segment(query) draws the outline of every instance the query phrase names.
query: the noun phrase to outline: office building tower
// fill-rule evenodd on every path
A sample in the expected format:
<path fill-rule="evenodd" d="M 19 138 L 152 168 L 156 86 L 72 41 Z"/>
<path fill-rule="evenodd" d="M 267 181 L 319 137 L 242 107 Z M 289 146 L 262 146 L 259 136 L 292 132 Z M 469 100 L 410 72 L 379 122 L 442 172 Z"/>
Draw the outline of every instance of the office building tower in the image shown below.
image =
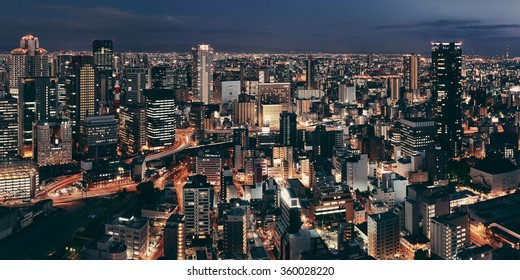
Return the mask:
<path fill-rule="evenodd" d="M 113 70 L 113 40 L 93 40 L 93 55 L 94 63 L 95 67 L 99 70 Z"/>
<path fill-rule="evenodd" d="M 20 47 L 11 51 L 9 57 L 10 78 L 9 87 L 9 92 L 14 98 L 18 98 L 20 78 L 25 77 L 42 77 L 49 76 L 49 60 L 47 51 L 39 46 L 39 38 L 32 35 L 25 35 L 20 40 Z"/>
<path fill-rule="evenodd" d="M 186 219 L 184 215 L 178 214 L 172 214 L 168 219 L 164 228 L 164 258 L 171 260 L 185 260 L 186 251 Z"/>
<path fill-rule="evenodd" d="M 33 136 L 34 124 L 39 121 L 43 121 L 57 117 L 58 106 L 57 85 L 57 78 L 41 77 L 35 78 L 20 78 L 19 85 L 20 87 L 18 95 L 18 143 L 19 155 L 23 158 L 33 158 Z"/>
<path fill-rule="evenodd" d="M 31 163 L 24 163 L 18 163 L 7 165 L 0 165 L 0 201 L 15 199 L 25 199 L 34 197 L 36 189 L 39 184 L 39 173 L 37 168 Z"/>
<path fill-rule="evenodd" d="M 93 57 L 85 55 L 78 55 L 70 57 L 72 60 L 69 66 L 66 81 L 67 94 L 66 95 L 66 106 L 65 110 L 68 118 L 72 122 L 73 132 L 73 138 L 76 144 L 79 140 L 79 136 L 80 124 L 86 116 L 93 116 L 99 114 L 99 103 L 97 102 L 99 98 L 96 97 L 95 76 L 95 69 L 93 65 Z"/>
<path fill-rule="evenodd" d="M 198 48 L 192 48 L 192 57 L 193 59 L 192 64 L 193 68 L 192 87 L 195 100 L 202 102 L 204 104 L 208 104 L 212 103 L 213 93 L 213 55 L 214 57 L 213 49 L 208 45 L 199 45 Z"/>
<path fill-rule="evenodd" d="M 212 228 L 210 212 L 213 199 L 213 188 L 207 181 L 206 176 L 198 174 L 194 176 L 189 177 L 183 189 L 182 201 L 183 207 L 183 212 L 186 219 L 186 236 L 189 244 L 193 239 L 209 237 L 211 234 L 211 228 Z"/>
<path fill-rule="evenodd" d="M 315 79 L 314 81 L 315 64 L 316 64 L 315 60 L 312 56 L 308 56 L 306 63 L 306 85 L 307 89 L 314 89 L 316 88 Z"/>
<path fill-rule="evenodd" d="M 114 88 L 114 78 L 113 74 L 114 68 L 113 40 L 93 40 L 93 56 L 94 66 L 96 70 L 95 74 L 96 94 L 100 107 L 105 108 L 114 103 L 115 97 L 113 92 Z"/>
<path fill-rule="evenodd" d="M 202 102 L 193 102 L 191 105 L 190 109 L 189 118 L 190 125 L 194 130 L 194 137 L 196 141 L 200 141 L 204 139 L 205 131 L 204 127 L 204 123 L 206 107 Z"/>
<path fill-rule="evenodd" d="M 233 115 L 233 124 L 237 126 L 242 125 L 248 126 L 257 124 L 256 102 L 252 101 L 233 101 L 232 105 Z"/>
<path fill-rule="evenodd" d="M 297 147 L 297 116 L 295 113 L 290 113 L 287 111 L 283 111 L 280 115 L 280 145 L 284 146 L 288 146 Z"/>
<path fill-rule="evenodd" d="M 249 147 L 249 137 L 248 128 L 246 127 L 241 127 L 233 129 L 233 145 L 236 146 L 238 145 L 242 147 L 242 148 L 246 148 Z"/>
<path fill-rule="evenodd" d="M 17 161 L 18 157 L 18 107 L 17 100 L 10 95 L 11 94 L 0 93 L 0 165 L 5 164 L 9 164 Z"/>
<path fill-rule="evenodd" d="M 220 186 L 221 174 L 223 166 L 223 161 L 221 156 L 217 154 L 204 153 L 203 155 L 197 156 L 196 163 L 196 173 L 201 174 L 205 176 L 207 180 L 207 182 L 214 186 Z"/>
<path fill-rule="evenodd" d="M 54 120 L 52 121 L 38 121 L 35 126 L 34 130 L 35 135 L 34 150 L 34 160 L 37 165 L 41 167 L 43 166 L 62 165 L 68 164 L 72 162 L 72 150 L 73 146 L 72 135 L 72 130 L 71 123 L 67 120 Z"/>
<path fill-rule="evenodd" d="M 239 96 L 241 92 L 241 82 L 239 81 L 222 81 L 221 84 L 222 99 L 221 104 L 227 108 L 228 106 L 232 104 L 233 101 L 238 101 Z"/>
<path fill-rule="evenodd" d="M 456 213 L 435 217 L 431 219 L 430 241 L 431 251 L 434 255 L 447 260 L 455 259 L 456 255 L 465 247 L 469 245 L 470 241 L 470 234 L 469 217 L 467 213 L 456 212 Z"/>
<path fill-rule="evenodd" d="M 150 87 L 147 87 L 148 79 L 148 68 L 140 67 L 128 67 L 123 69 L 123 79 L 124 83 L 123 92 L 124 97 L 123 100 L 123 104 L 135 103 L 140 104 L 145 102 L 144 91 Z"/>
<path fill-rule="evenodd" d="M 153 66 L 149 72 L 149 76 L 151 77 L 148 81 L 149 88 L 171 89 L 175 89 L 176 83 L 176 75 L 178 75 L 173 67 L 160 65 L 162 66 Z"/>
<path fill-rule="evenodd" d="M 275 82 L 280 83 L 292 82 L 291 81 L 289 66 L 289 63 L 286 61 L 277 61 L 275 65 Z"/>
<path fill-rule="evenodd" d="M 163 89 L 153 89 L 145 91 L 146 101 L 146 140 L 148 149 L 160 149 L 166 146 L 172 146 L 175 142 L 175 131 L 176 127 L 175 118 L 176 105 L 175 100 L 175 94 L 173 90 Z"/>
<path fill-rule="evenodd" d="M 105 234 L 113 236 L 115 242 L 119 242 L 125 244 L 127 247 L 127 259 L 132 260 L 144 259 L 148 255 L 150 234 L 149 233 L 149 223 L 148 219 L 137 217 L 133 216 L 123 216 L 117 217 L 105 224 Z"/>
<path fill-rule="evenodd" d="M 120 107 L 118 133 L 119 140 L 118 147 L 120 152 L 126 156 L 134 156 L 140 153 L 146 145 L 146 109 L 145 105 L 132 104 Z"/>
<path fill-rule="evenodd" d="M 86 116 L 81 123 L 80 128 L 79 154 L 85 159 L 115 158 L 117 155 L 117 133 L 118 129 L 117 122 L 114 115 L 105 115 L 101 116 Z"/>
<path fill-rule="evenodd" d="M 403 55 L 403 85 L 405 92 L 412 93 L 419 89 L 419 71 L 420 55 L 416 54 L 412 54 L 408 55 Z"/>
<path fill-rule="evenodd" d="M 422 118 L 408 118 L 401 120 L 401 148 L 402 156 L 404 157 L 412 155 L 417 152 L 424 151 L 432 147 L 435 141 L 435 121 Z"/>
<path fill-rule="evenodd" d="M 402 80 L 399 78 L 388 78 L 387 81 L 387 89 L 388 95 L 392 101 L 392 102 L 396 102 L 397 100 L 402 99 L 401 89 L 402 87 Z"/>
<path fill-rule="evenodd" d="M 276 222 L 275 229 L 275 235 L 274 239 L 275 247 L 279 256 L 282 255 L 284 250 L 282 240 L 288 236 L 288 235 L 297 233 L 300 229 L 302 224 L 301 217 L 301 208 L 299 200 L 295 192 L 292 188 L 283 188 L 279 190 L 279 201 L 280 205 L 279 206 L 282 212 L 280 219 Z"/>
<path fill-rule="evenodd" d="M 226 209 L 224 215 L 224 249 L 226 252 L 239 253 L 247 254 L 247 227 L 246 216 L 243 210 L 239 207 L 231 207 Z"/>
<path fill-rule="evenodd" d="M 291 96 L 291 90 L 290 83 L 258 83 L 258 95 L 257 99 L 260 104 L 277 104 L 286 103 L 290 102 Z"/>
<path fill-rule="evenodd" d="M 369 215 L 367 221 L 368 254 L 369 255 L 377 259 L 394 259 L 399 249 L 400 227 L 399 217 L 392 212 L 384 212 L 384 213 Z"/>
<path fill-rule="evenodd" d="M 426 151 L 425 165 L 425 169 L 428 173 L 428 178 L 430 182 L 436 182 L 448 179 L 448 158 L 447 151 L 438 146 L 436 146 L 431 148 Z"/>
<path fill-rule="evenodd" d="M 235 189 L 234 193 L 236 193 L 236 189 L 234 184 L 233 173 L 230 167 L 229 166 L 225 166 L 222 171 L 221 174 L 221 179 L 219 193 L 219 202 L 229 202 L 229 199 L 233 197 L 229 196 L 228 195 L 228 189 L 231 190 Z"/>
<path fill-rule="evenodd" d="M 462 121 L 461 102 L 462 86 L 461 88 L 462 70 L 462 56 L 461 43 L 432 43 L 432 99 L 435 103 L 435 116 L 437 136 L 442 148 L 447 150 L 449 158 L 461 155 Z"/>
<path fill-rule="evenodd" d="M 338 99 L 339 103 L 350 104 L 352 104 L 356 102 L 356 89 L 355 85 L 351 86 L 349 86 L 345 84 L 339 84 L 338 89 Z"/>

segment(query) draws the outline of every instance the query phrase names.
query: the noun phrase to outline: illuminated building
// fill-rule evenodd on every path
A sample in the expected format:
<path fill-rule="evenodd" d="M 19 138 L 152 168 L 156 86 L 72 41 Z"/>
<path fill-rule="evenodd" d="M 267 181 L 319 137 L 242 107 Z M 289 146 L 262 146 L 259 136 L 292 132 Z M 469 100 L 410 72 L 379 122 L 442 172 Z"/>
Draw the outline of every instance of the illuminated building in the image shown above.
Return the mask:
<path fill-rule="evenodd" d="M 173 90 L 163 89 L 153 89 L 145 91 L 146 101 L 146 140 L 148 149 L 159 149 L 175 144 L 175 127 L 176 129 L 175 116 L 176 107 L 175 98 L 175 94 Z"/>
<path fill-rule="evenodd" d="M 223 161 L 221 156 L 216 154 L 210 154 L 204 153 L 203 155 L 197 156 L 196 165 L 196 173 L 206 176 L 208 183 L 214 186 L 220 186 L 220 182 L 223 165 Z"/>
<path fill-rule="evenodd" d="M 367 222 L 368 252 L 369 255 L 377 259 L 394 259 L 395 255 L 398 253 L 399 245 L 400 230 L 399 217 L 392 212 L 384 212 L 384 213 L 369 215 Z"/>
<path fill-rule="evenodd" d="M 148 219 L 141 218 L 133 216 L 120 216 L 105 224 L 105 234 L 112 236 L 115 242 L 119 242 L 125 244 L 127 247 L 127 259 L 132 260 L 144 259 L 147 256 L 149 248 L 149 224 Z"/>
<path fill-rule="evenodd" d="M 403 55 L 403 84 L 405 91 L 409 93 L 413 93 L 419 89 L 419 71 L 420 55 L 416 54 L 412 54 L 408 55 Z"/>
<path fill-rule="evenodd" d="M 45 121 L 51 118 L 57 118 L 58 105 L 57 86 L 58 78 L 40 77 L 35 78 L 20 78 L 19 85 L 20 87 L 18 100 L 18 114 L 19 118 L 18 125 L 18 142 L 19 153 L 22 158 L 33 158 L 33 145 L 34 135 L 33 137 L 34 124 L 39 121 Z"/>
<path fill-rule="evenodd" d="M 10 95 L 0 93 L 0 164 L 8 164 L 17 161 L 18 157 L 18 109 L 17 100 Z"/>
<path fill-rule="evenodd" d="M 285 146 L 290 146 L 295 147 L 297 146 L 296 142 L 297 138 L 297 120 L 296 122 L 297 115 L 294 113 L 290 113 L 286 111 L 282 111 L 280 115 L 280 145 Z"/>
<path fill-rule="evenodd" d="M 98 70 L 113 70 L 113 40 L 93 40 L 93 54 L 94 64 Z"/>
<path fill-rule="evenodd" d="M 431 147 L 435 141 L 435 121 L 422 118 L 409 118 L 400 120 L 401 124 L 401 145 L 402 157 L 410 156 L 417 152 L 424 151 Z"/>
<path fill-rule="evenodd" d="M 275 234 L 274 241 L 278 256 L 281 257 L 284 251 L 283 244 L 282 240 L 286 238 L 288 235 L 297 233 L 300 229 L 302 224 L 301 217 L 301 208 L 299 200 L 296 195 L 295 191 L 290 188 L 283 188 L 279 190 L 280 200 L 280 208 L 282 213 L 280 218 L 277 222 L 275 226 Z"/>
<path fill-rule="evenodd" d="M 39 38 L 32 35 L 25 35 L 20 40 L 20 47 L 15 49 L 10 52 L 9 61 L 10 74 L 9 91 L 14 98 L 18 98 L 20 78 L 27 77 L 40 77 L 49 76 L 49 60 L 47 51 L 39 46 Z"/>
<path fill-rule="evenodd" d="M 81 124 L 79 151 L 84 159 L 114 158 L 117 154 L 117 121 L 114 115 L 106 115 L 102 116 L 93 116 L 85 117 Z"/>
<path fill-rule="evenodd" d="M 34 197 L 36 189 L 39 184 L 39 175 L 38 171 L 34 165 L 30 163 L 17 163 L 19 164 L 4 165 L 0 166 L 0 200 L 23 199 Z"/>
<path fill-rule="evenodd" d="M 128 67 L 123 69 L 123 77 L 124 85 L 123 89 L 124 99 L 124 104 L 135 103 L 140 104 L 145 102 L 144 93 L 145 89 L 147 89 L 147 83 L 148 69 L 143 67 Z"/>
<path fill-rule="evenodd" d="M 65 119 L 60 121 L 39 121 L 35 126 L 34 160 L 38 166 L 64 165 L 72 162 L 72 149 L 73 145 L 72 140 L 72 130 L 71 123 Z"/>
<path fill-rule="evenodd" d="M 231 207 L 226 209 L 224 215 L 224 250 L 228 252 L 241 253 L 247 254 L 247 225 L 246 216 L 243 210 L 239 207 Z"/>
<path fill-rule="evenodd" d="M 134 105 L 132 104 L 128 106 L 123 106 L 120 108 L 118 130 L 118 135 L 119 139 L 118 146 L 120 152 L 124 155 L 130 156 L 138 154 L 146 144 L 146 108 L 142 105 Z"/>
<path fill-rule="evenodd" d="M 192 59 L 193 57 L 192 66 L 194 67 L 192 71 L 193 75 L 192 80 L 193 85 L 192 87 L 195 100 L 202 102 L 204 104 L 208 104 L 212 103 L 213 89 L 213 55 L 214 57 L 213 49 L 208 45 L 199 45 L 198 48 L 192 48 Z"/>
<path fill-rule="evenodd" d="M 434 254 L 444 259 L 449 260 L 454 259 L 459 251 L 470 244 L 470 236 L 469 217 L 467 213 L 454 213 L 431 218 L 430 241 L 430 246 L 432 254 Z"/>
<path fill-rule="evenodd" d="M 462 124 L 461 100 L 462 90 L 461 84 L 462 76 L 462 56 L 461 43 L 432 43 L 432 98 L 436 105 L 435 107 L 437 136 L 442 148 L 447 150 L 449 158 L 461 155 Z"/>
<path fill-rule="evenodd" d="M 194 130 L 194 137 L 196 141 L 199 141 L 204 139 L 205 130 L 204 127 L 205 110 L 206 106 L 201 102 L 193 102 L 191 105 L 190 109 L 189 118 L 190 128 L 191 126 Z"/>
<path fill-rule="evenodd" d="M 356 102 L 356 89 L 355 85 L 351 86 L 347 86 L 346 84 L 341 84 L 339 85 L 338 94 L 338 99 L 339 103 L 351 104 Z"/>
<path fill-rule="evenodd" d="M 252 125 L 257 123 L 256 102 L 252 101 L 233 101 L 232 104 L 233 112 L 233 116 L 232 120 L 234 125 Z"/>
<path fill-rule="evenodd" d="M 212 227 L 210 211 L 213 200 L 213 188 L 207 181 L 206 176 L 198 174 L 194 176 L 189 177 L 183 189 L 182 201 L 183 207 L 183 213 L 186 218 L 186 233 L 188 244 L 194 239 L 202 239 L 210 236 Z"/>
<path fill-rule="evenodd" d="M 166 225 L 164 229 L 164 256 L 166 259 L 183 260 L 185 259 L 186 249 L 186 219 L 184 215 L 176 214 L 172 214 L 166 222 Z"/>
<path fill-rule="evenodd" d="M 222 86 L 222 99 L 221 103 L 223 106 L 227 106 L 231 104 L 234 100 L 238 101 L 239 96 L 241 92 L 241 82 L 239 81 L 223 81 L 221 82 Z"/>

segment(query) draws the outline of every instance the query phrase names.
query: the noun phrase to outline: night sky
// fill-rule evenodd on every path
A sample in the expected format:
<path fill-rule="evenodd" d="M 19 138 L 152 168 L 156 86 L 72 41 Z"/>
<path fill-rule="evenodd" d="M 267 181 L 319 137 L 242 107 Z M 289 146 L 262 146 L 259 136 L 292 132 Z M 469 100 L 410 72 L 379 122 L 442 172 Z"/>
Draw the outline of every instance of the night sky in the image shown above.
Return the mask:
<path fill-rule="evenodd" d="M 508 45 L 512 55 L 520 55 L 520 1 L 516 0 L 334 0 L 327 1 L 295 0 L 262 0 L 258 1 L 236 0 L 196 0 L 174 1 L 170 0 L 136 1 L 91 0 L 86 3 L 67 1 L 0 0 L 0 52 L 9 51 L 17 46 L 20 37 L 29 33 L 39 36 L 41 45 L 50 51 L 69 50 L 90 50 L 92 39 L 114 39 L 115 51 L 171 51 L 188 52 L 195 44 L 206 43 L 212 45 L 216 51 L 245 52 L 291 52 L 386 53 L 404 53 L 413 52 L 429 54 L 431 41 L 462 41 L 464 53 L 488 55 L 503 54 Z"/>

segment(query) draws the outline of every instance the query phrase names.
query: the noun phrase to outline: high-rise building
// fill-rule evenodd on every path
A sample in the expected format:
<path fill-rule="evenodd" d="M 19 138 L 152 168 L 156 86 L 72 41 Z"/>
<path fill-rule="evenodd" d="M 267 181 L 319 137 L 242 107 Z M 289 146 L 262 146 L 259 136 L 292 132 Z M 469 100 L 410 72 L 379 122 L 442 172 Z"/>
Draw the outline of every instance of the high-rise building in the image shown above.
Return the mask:
<path fill-rule="evenodd" d="M 214 186 L 220 186 L 220 182 L 223 165 L 223 161 L 221 156 L 217 154 L 204 153 L 203 155 L 197 156 L 196 163 L 196 173 L 204 175 L 207 179 L 208 183 Z"/>
<path fill-rule="evenodd" d="M 199 45 L 198 48 L 192 48 L 192 55 L 193 59 L 192 63 L 194 76 L 193 74 L 192 80 L 193 86 L 192 86 L 195 99 L 205 104 L 210 104 L 212 100 L 213 94 L 213 55 L 214 57 L 213 49 L 208 45 Z"/>
<path fill-rule="evenodd" d="M 257 124 L 256 102 L 252 101 L 233 101 L 233 116 L 232 120 L 234 125 L 253 125 Z"/>
<path fill-rule="evenodd" d="M 428 178 L 430 182 L 435 182 L 448 179 L 448 158 L 447 151 L 442 149 L 438 146 L 430 148 L 426 152 L 425 165 L 425 169 L 428 173 Z"/>
<path fill-rule="evenodd" d="M 136 103 L 140 104 L 145 102 L 144 92 L 147 88 L 148 78 L 148 68 L 142 67 L 127 67 L 129 68 L 124 68 L 123 73 L 124 84 L 123 91 L 124 96 L 123 103 L 126 104 L 132 103 Z"/>
<path fill-rule="evenodd" d="M 417 152 L 424 151 L 434 145 L 435 139 L 435 121 L 423 118 L 410 118 L 401 120 L 401 144 L 402 156 L 404 157 L 412 155 Z"/>
<path fill-rule="evenodd" d="M 465 247 L 469 245 L 470 241 L 470 234 L 469 217 L 467 213 L 456 212 L 456 213 L 449 214 L 432 218 L 430 228 L 430 245 L 432 254 L 436 255 L 447 260 L 455 259 L 456 255 Z"/>
<path fill-rule="evenodd" d="M 432 43 L 432 99 L 435 104 L 435 117 L 438 140 L 442 148 L 447 150 L 449 157 L 455 157 L 461 154 L 462 123 L 461 101 L 462 89 L 461 85 L 462 73 L 462 56 L 461 43 Z"/>
<path fill-rule="evenodd" d="M 186 218 L 186 235 L 188 242 L 196 238 L 203 238 L 211 236 L 211 228 L 212 228 L 210 212 L 213 199 L 213 188 L 207 181 L 206 176 L 198 174 L 194 176 L 189 177 L 183 189 L 182 201 L 184 214 Z"/>
<path fill-rule="evenodd" d="M 242 147 L 242 148 L 246 148 L 249 147 L 249 135 L 247 127 L 241 127 L 233 129 L 233 145 L 236 146 L 238 145 Z"/>
<path fill-rule="evenodd" d="M 117 121 L 114 115 L 105 115 L 101 116 L 86 116 L 81 123 L 80 131 L 79 152 L 82 156 L 85 159 L 113 158 L 117 156 L 117 130 L 118 132 Z"/>
<path fill-rule="evenodd" d="M 173 67 L 161 65 L 161 66 L 153 66 L 149 72 L 149 76 L 152 78 L 148 80 L 149 87 L 151 88 L 174 89 L 176 84 L 176 73 Z"/>
<path fill-rule="evenodd" d="M 295 113 L 290 113 L 284 110 L 280 115 L 280 144 L 284 146 L 289 146 L 296 147 L 297 145 L 297 117 Z"/>
<path fill-rule="evenodd" d="M 186 249 L 186 219 L 184 215 L 178 214 L 172 214 L 168 219 L 164 228 L 164 256 L 166 259 L 183 260 L 185 259 Z"/>
<path fill-rule="evenodd" d="M 246 216 L 243 210 L 239 207 L 231 207 L 226 209 L 224 215 L 224 250 L 228 252 L 239 253 L 247 253 L 247 227 Z"/>
<path fill-rule="evenodd" d="M 419 71 L 420 55 L 416 54 L 412 54 L 408 55 L 403 55 L 403 80 L 405 92 L 412 93 L 419 89 Z"/>
<path fill-rule="evenodd" d="M 204 139 L 205 130 L 204 127 L 205 112 L 206 106 L 201 102 L 193 102 L 191 105 L 190 109 L 189 118 L 190 128 L 191 126 L 194 130 L 194 137 L 196 141 L 200 141 L 200 140 Z"/>
<path fill-rule="evenodd" d="M 73 132 L 73 138 L 75 143 L 79 142 L 79 138 L 80 124 L 86 116 L 93 116 L 99 114 L 99 98 L 96 97 L 95 74 L 95 69 L 93 65 L 93 57 L 85 55 L 76 55 L 71 58 L 71 64 L 69 65 L 66 82 L 66 87 L 67 91 L 66 98 L 66 106 L 65 110 L 68 118 L 72 122 Z"/>
<path fill-rule="evenodd" d="M 306 63 L 306 83 L 307 89 L 314 89 L 316 86 L 314 79 L 314 74 L 315 70 L 314 68 L 316 63 L 313 57 L 312 56 L 308 56 Z"/>
<path fill-rule="evenodd" d="M 516 164 L 518 164 L 519 156 L 519 152 L 518 148 L 519 138 L 518 133 L 508 132 L 504 132 L 502 133 L 494 133 L 490 135 L 490 143 L 486 147 L 486 156 L 494 156 L 502 158 L 507 159 Z"/>
<path fill-rule="evenodd" d="M 34 160 L 38 166 L 47 166 L 68 164 L 72 162 L 72 149 L 73 145 L 72 140 L 72 130 L 71 123 L 67 120 L 56 121 L 40 121 L 35 125 Z"/>
<path fill-rule="evenodd" d="M 18 129 L 19 153 L 22 158 L 33 158 L 33 136 L 34 124 L 39 121 L 43 121 L 57 117 L 58 105 L 57 86 L 58 78 L 40 77 L 35 78 L 20 78 L 19 84 L 20 88 L 18 94 L 18 114 L 19 118 L 18 125 Z"/>
<path fill-rule="evenodd" d="M 120 107 L 118 135 L 119 139 L 118 146 L 119 150 L 123 155 L 130 156 L 137 155 L 146 145 L 146 109 L 144 105 L 130 104 L 130 105 Z"/>
<path fill-rule="evenodd" d="M 173 90 L 163 89 L 151 89 L 145 91 L 146 101 L 146 140 L 148 149 L 160 149 L 166 146 L 172 146 L 175 142 L 175 131 L 176 127 L 175 118 L 176 105 L 175 100 L 175 93 Z"/>
<path fill-rule="evenodd" d="M 109 70 L 113 69 L 113 40 L 93 40 L 93 54 L 94 64 L 98 70 Z"/>
<path fill-rule="evenodd" d="M 355 85 L 351 86 L 347 86 L 346 84 L 340 84 L 338 87 L 338 100 L 340 103 L 344 103 L 351 104 L 356 102 L 356 89 Z"/>
<path fill-rule="evenodd" d="M 222 99 L 221 104 L 224 106 L 229 106 L 232 102 L 236 100 L 238 101 L 239 96 L 241 92 L 241 82 L 239 81 L 222 81 L 221 83 Z"/>
<path fill-rule="evenodd" d="M 288 235 L 297 233 L 300 229 L 302 224 L 301 217 L 301 208 L 299 200 L 295 192 L 292 188 L 282 188 L 279 191 L 280 200 L 279 198 L 280 207 L 282 214 L 280 218 L 276 223 L 275 228 L 275 237 L 274 239 L 275 247 L 279 256 L 282 255 L 284 250 L 282 240 L 288 236 Z"/>
<path fill-rule="evenodd" d="M 377 259 L 394 259 L 397 252 L 398 254 L 400 233 L 400 221 L 398 216 L 392 212 L 384 212 L 384 213 L 369 215 L 367 221 L 368 254 L 369 255 Z"/>
<path fill-rule="evenodd" d="M 401 91 L 402 85 L 402 80 L 399 78 L 388 78 L 387 82 L 387 86 L 390 99 L 394 102 L 395 102 L 400 99 L 402 99 Z"/>
<path fill-rule="evenodd" d="M 10 93 L 13 97 L 18 98 L 20 78 L 25 77 L 42 77 L 49 76 L 49 60 L 47 51 L 39 46 L 39 38 L 32 35 L 25 35 L 20 40 L 20 47 L 11 51 L 9 58 L 10 77 L 9 90 Z"/>
<path fill-rule="evenodd" d="M 18 109 L 17 100 L 8 94 L 2 93 L 0 95 L 0 164 L 9 164 L 17 161 L 18 157 Z"/>

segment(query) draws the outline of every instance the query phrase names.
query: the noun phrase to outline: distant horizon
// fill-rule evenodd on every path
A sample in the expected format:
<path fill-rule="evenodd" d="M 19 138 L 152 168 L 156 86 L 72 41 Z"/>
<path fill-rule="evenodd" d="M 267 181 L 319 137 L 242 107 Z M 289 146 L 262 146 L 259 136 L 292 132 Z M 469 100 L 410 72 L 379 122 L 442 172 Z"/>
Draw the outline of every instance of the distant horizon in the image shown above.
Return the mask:
<path fill-rule="evenodd" d="M 115 41 L 115 50 L 130 50 L 136 52 L 187 52 L 200 42 L 209 42 L 219 52 L 274 53 L 383 53 L 387 54 L 410 53 L 428 54 L 431 41 L 451 42 L 463 41 L 463 54 L 475 54 L 491 57 L 504 54 L 507 47 L 511 56 L 520 56 L 520 19 L 516 13 L 520 8 L 520 2 L 513 0 L 502 0 L 498 3 L 481 0 L 451 0 L 422 1 L 404 0 L 382 1 L 331 0 L 324 4 L 309 0 L 291 1 L 277 1 L 267 0 L 258 5 L 251 5 L 240 0 L 218 1 L 201 0 L 196 2 L 158 0 L 151 3 L 133 0 L 125 1 L 123 5 L 116 1 L 91 0 L 86 3 L 73 3 L 64 0 L 19 2 L 0 0 L 2 9 L 0 41 L 0 51 L 7 52 L 15 48 L 20 37 L 28 33 L 33 33 L 41 39 L 42 47 L 51 50 L 89 50 L 91 38 L 109 38 Z"/>

